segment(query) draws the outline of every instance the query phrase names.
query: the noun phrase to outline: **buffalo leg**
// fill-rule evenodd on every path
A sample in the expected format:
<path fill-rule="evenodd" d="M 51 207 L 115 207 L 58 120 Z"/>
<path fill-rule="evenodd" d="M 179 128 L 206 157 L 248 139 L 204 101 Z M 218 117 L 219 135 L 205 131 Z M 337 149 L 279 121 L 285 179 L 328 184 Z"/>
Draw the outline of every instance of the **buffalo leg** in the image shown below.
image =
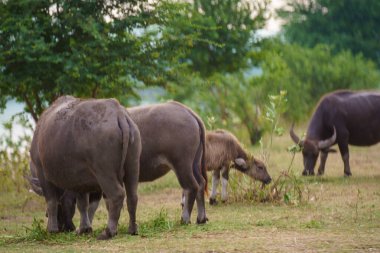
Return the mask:
<path fill-rule="evenodd" d="M 137 235 L 138 231 L 137 232 L 136 213 L 138 199 L 137 192 L 139 176 L 139 156 L 130 152 L 128 154 L 129 156 L 127 160 L 126 167 L 126 173 L 124 185 L 126 190 L 127 200 L 127 205 L 129 216 L 129 222 L 128 233 L 132 235 Z"/>
<path fill-rule="evenodd" d="M 220 169 L 217 169 L 213 171 L 212 180 L 212 192 L 209 201 L 211 206 L 212 205 L 216 205 L 217 203 L 216 198 L 217 194 L 217 190 L 220 180 Z"/>
<path fill-rule="evenodd" d="M 207 222 L 207 220 L 205 208 L 205 197 L 204 199 L 206 180 L 202 177 L 200 178 L 199 187 L 200 185 L 196 199 L 198 213 L 197 218 L 197 224 L 202 224 Z"/>
<path fill-rule="evenodd" d="M 180 184 L 183 189 L 183 191 L 185 198 L 184 209 L 183 207 L 181 221 L 184 224 L 189 224 L 190 222 L 191 213 L 194 205 L 195 200 L 197 196 L 199 190 L 199 186 L 193 174 L 192 167 L 188 165 L 188 169 L 185 169 L 187 167 L 183 166 L 181 168 L 183 168 L 185 172 L 179 173 L 176 169 L 176 175 Z M 176 168 L 179 168 L 179 167 L 176 166 Z"/>
<path fill-rule="evenodd" d="M 228 198 L 228 194 L 227 190 L 229 175 L 229 168 L 227 166 L 223 166 L 221 173 L 222 173 L 222 185 L 221 198 L 222 202 L 226 202 Z"/>
<path fill-rule="evenodd" d="M 117 234 L 118 221 L 120 217 L 120 213 L 122 208 L 125 196 L 124 182 L 115 175 L 109 175 L 105 176 L 98 172 L 97 180 L 103 192 L 106 197 L 105 199 L 106 205 L 108 212 L 108 219 L 107 228 L 99 235 L 97 239 L 102 240 L 109 239 Z M 106 171 L 97 167 L 96 171 Z"/>
<path fill-rule="evenodd" d="M 344 165 L 344 175 L 347 176 L 351 176 L 352 174 L 350 169 L 349 158 L 349 151 L 347 142 L 343 143 L 340 143 L 338 144 L 339 148 L 342 158 Z"/>
<path fill-rule="evenodd" d="M 114 187 L 118 189 L 113 193 L 109 194 L 107 194 L 107 198 L 104 200 L 107 202 L 108 210 L 108 219 L 107 228 L 99 235 L 97 239 L 102 240 L 108 239 L 116 235 L 117 231 L 118 221 L 120 217 L 121 208 L 122 208 L 125 196 L 125 192 L 122 186 L 123 185 L 118 184 Z"/>
<path fill-rule="evenodd" d="M 76 196 L 77 194 L 71 191 L 64 191 L 60 193 L 60 204 L 58 210 L 58 217 L 59 227 L 60 231 L 73 231 L 75 230 L 75 226 L 73 223 L 73 218 L 75 214 L 76 202 Z"/>
<path fill-rule="evenodd" d="M 90 222 L 90 224 L 92 224 L 95 213 L 99 205 L 99 204 L 102 194 L 101 192 L 95 192 L 90 194 L 89 201 L 88 215 Z"/>
<path fill-rule="evenodd" d="M 318 171 L 318 175 L 323 175 L 325 170 L 325 166 L 328 155 L 328 152 L 325 152 L 321 151 L 320 164 Z"/>
<path fill-rule="evenodd" d="M 77 232 L 78 234 L 82 234 L 91 233 L 92 231 L 91 223 L 88 215 L 89 205 L 89 194 L 87 193 L 78 193 L 77 196 L 77 207 L 80 213 L 80 224 L 79 228 Z"/>
<path fill-rule="evenodd" d="M 55 186 L 48 182 L 47 181 L 45 185 L 46 187 L 44 193 L 45 194 L 45 198 L 47 205 L 48 222 L 47 227 L 48 232 L 52 233 L 56 233 L 59 232 L 58 221 L 58 190 Z"/>

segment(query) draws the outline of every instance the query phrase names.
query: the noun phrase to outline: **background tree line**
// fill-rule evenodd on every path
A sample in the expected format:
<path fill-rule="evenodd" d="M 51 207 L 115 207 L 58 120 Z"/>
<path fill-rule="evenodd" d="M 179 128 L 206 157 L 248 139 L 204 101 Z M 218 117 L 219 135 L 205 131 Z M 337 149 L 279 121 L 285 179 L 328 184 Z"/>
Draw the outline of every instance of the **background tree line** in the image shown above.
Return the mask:
<path fill-rule="evenodd" d="M 341 0 L 289 0 L 278 13 L 285 21 L 282 32 L 274 38 L 261 38 L 258 31 L 264 27 L 269 17 L 268 7 L 270 0 L 245 1 L 239 0 L 196 0 L 191 3 L 178 1 L 115 0 L 111 1 L 22 0 L 18 1 L 0 1 L 0 108 L 4 109 L 6 102 L 12 98 L 25 104 L 25 110 L 37 121 L 40 114 L 53 100 L 64 93 L 82 97 L 116 97 L 126 106 L 139 103 L 141 91 L 150 87 L 158 87 L 164 99 L 174 99 L 184 102 L 196 110 L 211 127 L 224 127 L 236 132 L 244 130 L 252 143 L 256 143 L 266 128 L 260 117 L 264 112 L 268 94 L 287 90 L 289 99 L 287 117 L 291 120 L 305 120 L 323 93 L 338 89 L 377 89 L 380 85 L 380 29 L 380 3 L 375 0 Z"/>

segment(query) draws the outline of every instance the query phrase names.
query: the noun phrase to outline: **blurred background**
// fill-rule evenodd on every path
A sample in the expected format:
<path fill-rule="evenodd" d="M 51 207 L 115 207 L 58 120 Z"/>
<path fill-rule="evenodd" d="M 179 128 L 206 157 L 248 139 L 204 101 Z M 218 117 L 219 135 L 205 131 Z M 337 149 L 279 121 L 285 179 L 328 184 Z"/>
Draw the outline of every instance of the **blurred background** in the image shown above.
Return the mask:
<path fill-rule="evenodd" d="M 126 106 L 177 100 L 189 106 L 202 117 L 208 129 L 224 128 L 230 130 L 247 146 L 256 145 L 272 128 L 266 119 L 271 106 L 270 95 L 286 94 L 286 102 L 282 106 L 279 117 L 286 122 L 294 122 L 305 125 L 319 99 L 323 94 L 339 89 L 380 89 L 380 0 L 255 0 L 206 0 L 182 1 L 124 0 L 84 1 L 47 0 L 41 1 L 21 0 L 16 1 L 0 1 L 0 126 L 1 173 L 8 173 L 4 161 L 11 159 L 23 148 L 25 157 L 33 128 L 43 110 L 59 96 L 67 94 L 85 98 L 115 97 Z"/>

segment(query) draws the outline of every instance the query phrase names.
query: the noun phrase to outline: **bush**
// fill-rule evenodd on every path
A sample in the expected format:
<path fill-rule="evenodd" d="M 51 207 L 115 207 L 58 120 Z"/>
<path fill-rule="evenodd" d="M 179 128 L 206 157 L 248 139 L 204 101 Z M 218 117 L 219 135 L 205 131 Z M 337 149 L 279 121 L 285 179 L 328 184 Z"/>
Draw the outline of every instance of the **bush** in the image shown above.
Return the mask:
<path fill-rule="evenodd" d="M 302 47 L 294 44 L 285 44 L 275 40 L 265 42 L 261 51 L 256 55 L 260 60 L 263 73 L 261 76 L 254 77 L 251 82 L 254 85 L 261 87 L 262 96 L 272 93 L 277 93 L 281 90 L 287 90 L 289 99 L 289 109 L 286 114 L 289 118 L 298 120 L 305 118 L 323 94 L 339 89 L 375 89 L 380 87 L 380 74 L 374 63 L 366 59 L 361 55 L 354 55 L 349 51 L 342 51 L 334 56 L 332 48 L 326 45 L 318 45 L 311 49 Z"/>
<path fill-rule="evenodd" d="M 272 184 L 265 186 L 253 181 L 250 177 L 240 173 L 232 174 L 230 182 L 231 201 L 246 201 L 261 202 L 284 203 L 290 205 L 297 205 L 305 200 L 303 196 L 305 189 L 304 184 L 300 177 L 294 174 L 292 168 L 295 154 L 301 150 L 300 146 L 294 145 L 287 150 L 292 153 L 292 157 L 286 170 L 281 172 L 280 176 L 276 179 L 274 179 Z M 265 163 L 269 165 L 270 156 L 272 145 L 272 141 L 275 136 L 284 134 L 284 130 L 280 125 L 280 119 L 282 114 L 286 112 L 287 106 L 287 91 L 282 91 L 277 95 L 269 95 L 269 102 L 266 106 L 266 112 L 264 118 L 268 123 L 269 133 L 269 142 L 264 144 L 261 140 L 262 157 Z"/>

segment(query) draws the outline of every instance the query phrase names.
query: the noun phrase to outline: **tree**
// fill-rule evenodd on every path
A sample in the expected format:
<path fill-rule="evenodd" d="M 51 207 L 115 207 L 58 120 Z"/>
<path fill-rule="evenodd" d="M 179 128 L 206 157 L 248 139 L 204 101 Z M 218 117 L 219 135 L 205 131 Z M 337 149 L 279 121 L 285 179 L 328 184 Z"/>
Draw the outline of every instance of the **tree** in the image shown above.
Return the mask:
<path fill-rule="evenodd" d="M 313 47 L 319 44 L 328 44 L 333 47 L 335 53 L 344 50 L 349 50 L 355 54 L 361 53 L 367 58 L 372 59 L 380 68 L 380 29 L 380 1 L 374 0 L 343 0 L 339 1 L 331 0 L 288 0 L 288 4 L 283 9 L 279 11 L 279 15 L 287 21 L 284 27 L 285 36 L 290 43 L 295 42 L 308 47 Z"/>
<path fill-rule="evenodd" d="M 334 55 L 331 47 L 326 45 L 318 45 L 313 48 L 304 48 L 298 45 L 292 44 L 285 44 L 274 40 L 272 41 L 267 41 L 263 46 L 257 57 L 262 61 L 260 65 L 263 71 L 262 75 L 252 79 L 252 84 L 258 86 L 263 97 L 267 97 L 268 94 L 275 94 L 282 90 L 287 90 L 288 96 L 288 109 L 286 115 L 293 120 L 305 119 L 309 114 L 311 109 L 314 108 L 317 102 L 325 93 L 340 89 L 378 89 L 380 86 L 380 74 L 373 62 L 360 55 L 354 55 L 349 51 L 343 51 Z"/>
<path fill-rule="evenodd" d="M 163 2 L 155 4 L 147 0 L 79 1 L 59 0 L 21 0 L 19 1 L 0 1 L 0 108 L 4 108 L 6 101 L 11 98 L 26 104 L 26 111 L 30 113 L 36 122 L 45 107 L 61 94 L 68 94 L 84 97 L 116 97 L 126 103 L 130 97 L 136 97 L 135 88 L 144 85 L 164 85 L 169 62 L 181 54 L 176 50 L 188 41 L 181 42 L 178 38 L 161 33 L 161 26 L 176 20 L 175 15 L 188 8 L 189 4 L 179 4 Z"/>
<path fill-rule="evenodd" d="M 213 116 L 217 119 L 216 127 L 232 127 L 233 122 L 240 121 L 249 131 L 251 142 L 255 144 L 258 140 L 259 126 L 255 116 L 255 105 L 249 96 L 244 95 L 251 89 L 245 81 L 242 74 L 247 68 L 251 68 L 253 60 L 251 56 L 252 49 L 258 46 L 260 40 L 257 36 L 257 30 L 263 27 L 267 17 L 266 13 L 268 0 L 253 1 L 231 0 L 194 0 L 192 13 L 186 13 L 183 18 L 188 20 L 192 25 L 186 27 L 176 26 L 178 33 L 185 36 L 189 34 L 198 34 L 197 38 L 192 41 L 192 45 L 182 59 L 188 66 L 187 77 L 183 77 L 176 83 L 171 83 L 166 87 L 170 94 L 171 98 L 184 102 L 190 105 L 202 114 L 203 118 Z"/>
<path fill-rule="evenodd" d="M 236 73 L 249 66 L 249 62 L 247 57 L 253 46 L 257 45 L 259 39 L 257 36 L 256 31 L 264 26 L 266 19 L 266 15 L 268 0 L 253 1 L 231 0 L 195 0 L 191 21 L 194 25 L 194 29 L 199 33 L 199 39 L 195 41 L 188 57 L 192 69 L 198 72 L 204 77 L 209 77 L 216 73 Z"/>

